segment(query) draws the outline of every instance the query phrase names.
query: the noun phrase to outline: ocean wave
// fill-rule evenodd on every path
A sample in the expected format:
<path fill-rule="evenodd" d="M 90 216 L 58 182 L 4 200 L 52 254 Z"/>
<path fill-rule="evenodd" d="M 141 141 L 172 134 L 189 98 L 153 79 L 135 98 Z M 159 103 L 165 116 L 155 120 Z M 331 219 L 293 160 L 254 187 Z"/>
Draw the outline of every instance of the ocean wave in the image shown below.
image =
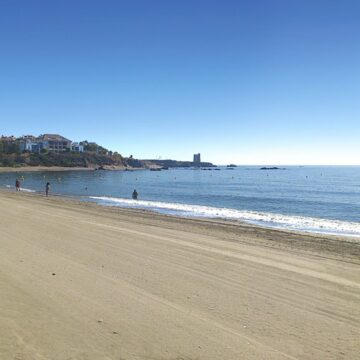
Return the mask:
<path fill-rule="evenodd" d="M 100 197 L 90 195 L 89 199 L 103 205 L 124 207 L 148 210 L 167 214 L 184 216 L 189 217 L 214 218 L 218 218 L 241 221 L 266 227 L 318 233 L 337 235 L 360 237 L 360 223 L 342 221 L 309 217 L 286 215 L 270 213 L 212 207 L 207 206 L 186 204 L 161 202 L 156 201 L 136 200 L 104 196 Z"/>
<path fill-rule="evenodd" d="M 24 192 L 26 192 L 35 193 L 36 191 L 34 190 L 21 187 L 20 190 Z M 12 185 L 5 184 L 4 186 L 9 189 L 15 189 L 15 186 L 10 186 Z"/>
<path fill-rule="evenodd" d="M 20 190 L 26 192 L 34 193 L 37 191 L 30 189 L 24 188 L 20 188 Z"/>

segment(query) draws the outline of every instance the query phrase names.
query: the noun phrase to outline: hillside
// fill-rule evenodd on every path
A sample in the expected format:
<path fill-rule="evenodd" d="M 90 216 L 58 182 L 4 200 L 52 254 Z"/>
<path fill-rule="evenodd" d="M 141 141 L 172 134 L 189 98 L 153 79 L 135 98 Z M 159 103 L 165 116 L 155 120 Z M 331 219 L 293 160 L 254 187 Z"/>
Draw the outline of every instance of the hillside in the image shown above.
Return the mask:
<path fill-rule="evenodd" d="M 118 154 L 111 155 L 99 154 L 95 152 L 90 152 L 78 153 L 72 152 L 54 153 L 50 152 L 46 153 L 27 153 L 20 153 L 22 154 L 14 153 L 8 154 L 4 153 L 0 153 L 0 166 L 12 167 L 33 166 L 45 166 L 52 167 L 50 166 L 69 167 L 88 167 L 111 166 L 127 166 L 126 162 L 122 156 Z"/>

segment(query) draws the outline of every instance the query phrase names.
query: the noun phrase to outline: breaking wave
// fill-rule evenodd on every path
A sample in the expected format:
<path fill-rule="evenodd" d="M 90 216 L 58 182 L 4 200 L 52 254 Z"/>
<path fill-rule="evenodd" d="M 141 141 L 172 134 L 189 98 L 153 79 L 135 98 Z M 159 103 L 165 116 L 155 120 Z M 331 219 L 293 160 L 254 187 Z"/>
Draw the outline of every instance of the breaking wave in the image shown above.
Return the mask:
<path fill-rule="evenodd" d="M 174 203 L 140 200 L 101 196 L 102 197 L 90 196 L 89 199 L 102 205 L 149 210 L 165 214 L 175 215 L 187 217 L 208 218 L 217 218 L 242 221 L 251 224 L 274 228 L 327 234 L 360 237 L 360 223 L 318 218 L 277 214 L 233 209 L 227 208 L 221 208 L 197 205 Z"/>
<path fill-rule="evenodd" d="M 24 192 L 26 192 L 35 193 L 36 191 L 34 190 L 21 187 L 20 190 Z M 5 187 L 11 189 L 15 189 L 15 186 L 8 185 L 4 185 Z"/>

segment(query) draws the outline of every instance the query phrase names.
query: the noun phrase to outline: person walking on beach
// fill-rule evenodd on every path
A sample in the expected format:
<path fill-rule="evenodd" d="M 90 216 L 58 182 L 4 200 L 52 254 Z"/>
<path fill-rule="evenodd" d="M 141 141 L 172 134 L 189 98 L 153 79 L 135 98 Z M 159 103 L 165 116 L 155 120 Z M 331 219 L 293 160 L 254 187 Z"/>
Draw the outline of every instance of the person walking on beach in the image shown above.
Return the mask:
<path fill-rule="evenodd" d="M 138 194 L 136 190 L 135 188 L 132 194 L 132 199 L 137 200 L 138 196 Z"/>
<path fill-rule="evenodd" d="M 48 181 L 46 184 L 45 192 L 47 197 L 48 197 L 49 192 L 50 188 L 50 184 Z"/>
<path fill-rule="evenodd" d="M 16 191 L 20 191 L 20 181 L 17 179 L 16 178 L 15 185 Z"/>

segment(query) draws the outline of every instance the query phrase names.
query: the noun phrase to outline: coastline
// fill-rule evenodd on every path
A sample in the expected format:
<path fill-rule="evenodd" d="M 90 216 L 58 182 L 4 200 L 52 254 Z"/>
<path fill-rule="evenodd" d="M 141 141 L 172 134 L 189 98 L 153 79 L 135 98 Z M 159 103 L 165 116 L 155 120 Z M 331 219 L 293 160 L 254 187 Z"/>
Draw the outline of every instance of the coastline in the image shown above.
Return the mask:
<path fill-rule="evenodd" d="M 0 188 L 0 196 L 8 193 L 10 197 L 19 195 L 30 199 L 34 198 L 39 200 L 44 199 L 48 202 L 54 203 L 54 205 L 74 207 L 80 212 L 87 211 L 93 211 L 104 216 L 117 216 L 132 220 L 137 217 L 144 221 L 149 225 L 152 225 L 153 221 L 162 223 L 167 221 L 167 224 L 186 230 L 190 225 L 194 231 L 211 228 L 211 233 L 216 233 L 220 229 L 220 234 L 226 233 L 231 234 L 232 238 L 239 236 L 250 236 L 250 241 L 264 242 L 266 246 L 284 248 L 290 247 L 296 251 L 320 251 L 325 253 L 329 256 L 334 255 L 336 258 L 344 256 L 352 258 L 360 263 L 360 238 L 355 236 L 330 234 L 279 228 L 259 225 L 237 220 L 218 218 L 212 218 L 192 217 L 162 213 L 150 209 L 136 208 L 131 208 L 102 205 L 93 201 L 82 201 L 79 197 L 75 196 L 60 194 L 52 194 L 46 199 L 44 192 L 23 192 L 17 193 L 13 190 L 5 188 Z M 243 241 L 247 241 L 244 237 Z M 256 239 L 253 238 L 254 234 Z"/>
<path fill-rule="evenodd" d="M 101 205 L 106 206 L 147 210 L 157 213 L 172 215 L 185 218 L 221 220 L 237 223 L 243 223 L 269 229 L 273 229 L 309 234 L 319 234 L 342 237 L 349 237 L 359 242 L 360 240 L 360 223 L 330 219 L 325 219 L 303 216 L 299 216 L 288 214 L 260 212 L 202 205 L 146 200 L 139 199 L 135 201 L 127 198 L 123 198 L 108 196 L 89 196 L 89 200 Z"/>
<path fill-rule="evenodd" d="M 95 170 L 95 168 L 73 167 L 61 167 L 55 166 L 51 167 L 41 166 L 25 166 L 23 167 L 0 167 L 0 173 L 7 173 L 28 172 L 48 171 L 50 172 L 63 171 L 90 171 Z"/>
<path fill-rule="evenodd" d="M 195 214 L 188 214 L 174 213 L 161 211 L 153 205 L 152 207 L 142 205 L 142 203 L 149 204 L 164 204 L 166 209 L 171 204 L 144 200 L 139 200 L 135 201 L 127 198 L 119 199 L 125 205 L 119 205 L 117 201 L 109 204 L 108 200 L 114 199 L 110 197 L 104 197 L 77 195 L 69 195 L 58 193 L 52 193 L 50 197 L 59 199 L 75 201 L 76 204 L 81 206 L 86 205 L 93 205 L 98 207 L 99 211 L 105 211 L 105 209 L 110 209 L 128 212 L 143 213 L 168 217 L 169 218 L 189 220 L 222 224 L 227 224 L 232 226 L 245 227 L 249 227 L 288 234 L 289 235 L 295 234 L 301 236 L 308 236 L 318 238 L 325 238 L 353 243 L 360 243 L 360 235 L 356 234 L 326 231 L 322 231 L 298 228 L 285 227 L 275 224 L 271 224 L 256 222 L 243 218 L 222 217 L 217 213 L 221 212 L 221 208 L 205 208 L 213 210 L 216 214 L 212 216 L 211 212 L 206 216 Z M 43 191 L 22 188 L 21 193 L 36 196 L 43 196 Z M 8 186 L 0 188 L 0 193 L 3 192 L 7 193 L 16 190 Z M 182 207 L 203 207 L 197 205 L 179 204 L 173 204 Z M 100 199 L 108 199 L 105 202 L 97 201 Z M 319 221 L 324 220 L 329 222 L 332 220 L 322 219 L 316 219 Z M 229 211 L 237 211 L 233 209 L 226 209 Z M 271 214 L 273 219 L 277 214 Z"/>
<path fill-rule="evenodd" d="M 360 296 L 360 246 L 341 238 L 293 233 L 210 219 L 187 219 L 144 211 L 104 207 L 71 199 L 5 191 L 0 191 L 0 206 L 5 210 L 0 218 L 1 271 L 0 276 L 0 358 L 62 359 L 66 358 L 109 359 L 167 359 L 186 358 L 234 360 L 239 358 L 280 360 L 302 358 L 311 359 L 357 359 L 359 347 L 358 340 L 360 332 L 358 300 Z"/>
<path fill-rule="evenodd" d="M 0 167 L 0 173 L 6 173 L 29 172 L 51 172 L 72 171 L 93 171 L 97 169 L 96 167 L 65 167 L 53 166 L 49 167 L 43 166 L 26 166 L 22 167 Z M 144 168 L 136 168 L 121 166 L 105 165 L 102 170 L 110 171 L 114 171 L 119 170 L 126 171 L 127 169 L 132 171 L 137 170 L 144 170 Z"/>
<path fill-rule="evenodd" d="M 26 172 L 0 173 L 1 186 L 13 188 L 17 177 L 25 191 L 42 191 L 45 185 L 44 178 L 51 182 L 53 192 L 84 197 L 83 201 L 92 201 L 105 206 L 148 209 L 155 212 L 171 214 L 185 217 L 226 219 L 270 228 L 311 233 L 356 237 L 360 240 L 360 224 L 358 215 L 360 197 L 356 186 L 358 171 L 316 168 L 309 170 L 296 169 L 288 173 L 278 173 L 270 177 L 259 171 L 248 171 L 244 169 L 229 174 L 225 171 L 214 174 L 192 172 L 182 169 L 158 173 L 140 169 L 136 171 L 124 169 L 117 171 L 77 171 L 73 168 L 66 168 L 64 172 L 47 172 L 48 168 L 39 168 L 46 171 L 39 176 L 39 172 Z M 139 199 L 135 201 L 131 199 L 131 193 L 135 187 L 140 193 Z M 332 179 L 337 176 L 341 178 L 335 188 L 330 188 Z M 212 188 L 211 193 L 201 184 L 209 184 Z M 350 188 L 345 187 L 348 183 Z"/>

